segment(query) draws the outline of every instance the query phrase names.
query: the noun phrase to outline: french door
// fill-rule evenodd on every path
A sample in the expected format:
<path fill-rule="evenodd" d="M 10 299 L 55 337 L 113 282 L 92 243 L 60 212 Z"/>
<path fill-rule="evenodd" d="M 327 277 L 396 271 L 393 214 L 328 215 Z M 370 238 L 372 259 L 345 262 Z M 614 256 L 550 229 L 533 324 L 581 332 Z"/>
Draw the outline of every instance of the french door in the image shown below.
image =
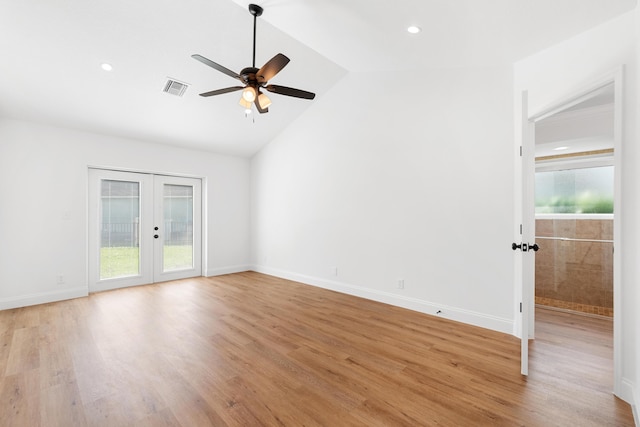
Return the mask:
<path fill-rule="evenodd" d="M 89 291 L 98 291 L 171 280 L 201 275 L 201 183 L 200 179 L 97 169 L 89 169 Z"/>

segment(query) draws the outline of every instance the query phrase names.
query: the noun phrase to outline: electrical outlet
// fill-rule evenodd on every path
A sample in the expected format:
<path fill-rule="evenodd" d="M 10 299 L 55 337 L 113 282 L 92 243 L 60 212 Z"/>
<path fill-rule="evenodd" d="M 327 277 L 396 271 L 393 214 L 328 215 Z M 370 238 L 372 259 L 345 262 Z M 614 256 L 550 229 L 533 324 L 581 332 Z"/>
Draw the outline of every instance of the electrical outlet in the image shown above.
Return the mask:
<path fill-rule="evenodd" d="M 56 276 L 57 285 L 58 284 L 63 284 L 65 283 L 65 279 L 63 275 L 60 275 Z"/>
<path fill-rule="evenodd" d="M 399 279 L 397 282 L 397 289 L 404 289 L 404 279 Z"/>

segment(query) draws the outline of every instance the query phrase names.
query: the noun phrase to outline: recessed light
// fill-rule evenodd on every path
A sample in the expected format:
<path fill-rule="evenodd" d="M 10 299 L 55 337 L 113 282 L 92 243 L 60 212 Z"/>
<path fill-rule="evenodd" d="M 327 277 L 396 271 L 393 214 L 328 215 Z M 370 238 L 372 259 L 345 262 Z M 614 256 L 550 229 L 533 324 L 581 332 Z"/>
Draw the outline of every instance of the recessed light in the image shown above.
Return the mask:
<path fill-rule="evenodd" d="M 412 34 L 416 34 L 420 32 L 421 32 L 421 28 L 416 26 L 411 26 L 407 28 L 407 31 Z"/>
<path fill-rule="evenodd" d="M 562 146 L 554 148 L 555 151 L 567 150 L 570 147 L 565 146 Z"/>
<path fill-rule="evenodd" d="M 103 63 L 102 62 L 101 67 L 104 71 L 112 71 L 113 68 L 111 64 L 107 63 Z"/>

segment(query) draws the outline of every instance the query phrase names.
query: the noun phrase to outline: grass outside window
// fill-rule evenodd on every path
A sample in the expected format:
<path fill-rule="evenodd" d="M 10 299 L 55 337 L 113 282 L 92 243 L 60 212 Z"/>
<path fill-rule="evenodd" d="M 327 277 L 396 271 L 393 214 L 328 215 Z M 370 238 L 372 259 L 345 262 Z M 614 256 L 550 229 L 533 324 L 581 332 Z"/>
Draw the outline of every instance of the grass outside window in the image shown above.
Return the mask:
<path fill-rule="evenodd" d="M 104 247 L 100 249 L 100 279 L 108 279 L 138 275 L 140 270 L 139 263 L 139 247 Z M 168 271 L 191 268 L 193 264 L 193 251 L 191 245 L 177 245 L 173 246 L 165 246 L 163 251 L 164 261 L 164 271 Z"/>

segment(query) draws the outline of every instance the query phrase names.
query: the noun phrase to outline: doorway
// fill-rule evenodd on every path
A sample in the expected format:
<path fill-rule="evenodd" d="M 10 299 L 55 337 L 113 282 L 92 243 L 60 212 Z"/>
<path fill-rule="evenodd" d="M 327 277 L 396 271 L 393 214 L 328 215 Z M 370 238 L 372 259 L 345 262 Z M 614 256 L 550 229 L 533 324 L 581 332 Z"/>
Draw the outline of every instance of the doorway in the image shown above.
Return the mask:
<path fill-rule="evenodd" d="M 581 102 L 536 122 L 535 127 L 535 239 L 541 250 L 535 257 L 535 303 L 539 306 L 613 318 L 613 306 L 614 152 L 614 90 L 612 82 L 593 92 Z"/>
<path fill-rule="evenodd" d="M 527 115 L 527 93 L 523 92 L 523 133 L 522 142 L 524 155 L 521 161 L 523 182 L 533 182 L 535 174 L 534 147 L 535 137 L 530 136 L 536 132 L 530 130 L 538 123 L 559 113 L 572 111 L 590 103 L 598 103 L 598 99 L 606 92 L 613 96 L 612 107 L 613 116 L 612 125 L 613 143 L 612 162 L 614 167 L 613 236 L 613 245 L 620 241 L 622 230 L 617 216 L 620 211 L 621 168 L 622 122 L 622 67 L 573 95 L 569 96 L 536 114 Z M 522 292 L 522 301 L 523 307 L 521 319 L 523 366 L 523 373 L 527 374 L 528 347 L 527 342 L 535 336 L 534 274 L 535 270 L 521 267 L 532 261 L 533 257 L 518 257 L 516 264 L 516 276 L 523 278 L 518 283 L 518 290 Z M 621 372 L 621 300 L 620 262 L 621 258 L 620 251 L 615 251 L 612 256 L 613 260 L 613 318 L 613 393 L 620 396 L 623 391 Z M 526 230 L 535 230 L 535 217 L 533 213 L 534 185 L 523 185 L 521 203 L 523 239 L 533 239 L 534 235 Z M 587 151 L 600 151 L 595 148 Z"/>
<path fill-rule="evenodd" d="M 93 292 L 191 277 L 201 276 L 201 235 L 201 179 L 163 175 L 109 170 L 90 168 L 89 176 L 89 290 Z"/>

